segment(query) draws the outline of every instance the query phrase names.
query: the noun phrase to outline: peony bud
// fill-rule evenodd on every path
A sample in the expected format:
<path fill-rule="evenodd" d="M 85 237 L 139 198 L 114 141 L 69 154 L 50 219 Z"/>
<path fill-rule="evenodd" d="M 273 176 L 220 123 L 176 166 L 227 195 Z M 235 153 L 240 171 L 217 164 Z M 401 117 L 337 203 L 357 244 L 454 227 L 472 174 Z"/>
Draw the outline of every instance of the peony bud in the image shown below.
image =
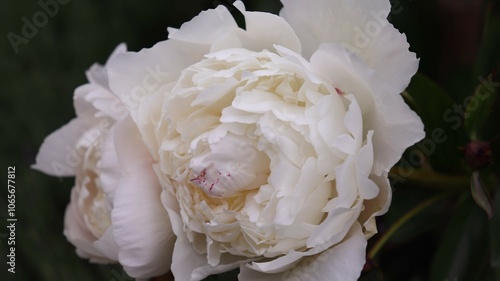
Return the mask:
<path fill-rule="evenodd" d="M 489 142 L 479 141 L 474 141 L 467 144 L 464 149 L 464 157 L 466 162 L 468 166 L 472 168 L 472 170 L 477 170 L 489 165 L 492 161 L 491 155 L 492 157 L 491 147 Z"/>

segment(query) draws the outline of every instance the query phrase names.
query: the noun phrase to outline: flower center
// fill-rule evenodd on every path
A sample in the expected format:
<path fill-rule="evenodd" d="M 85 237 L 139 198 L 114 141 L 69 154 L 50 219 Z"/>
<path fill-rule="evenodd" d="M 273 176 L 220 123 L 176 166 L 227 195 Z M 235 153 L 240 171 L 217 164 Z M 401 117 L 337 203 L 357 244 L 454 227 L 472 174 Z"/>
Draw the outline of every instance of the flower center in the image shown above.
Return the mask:
<path fill-rule="evenodd" d="M 257 149 L 255 141 L 244 136 L 236 135 L 232 133 L 228 133 L 216 142 L 210 143 L 200 140 L 196 150 L 199 151 L 190 161 L 190 168 L 193 175 L 190 180 L 192 184 L 201 189 L 209 196 L 214 197 L 230 197 L 238 195 L 242 191 L 255 189 L 266 183 L 269 172 L 269 159 L 265 153 Z"/>

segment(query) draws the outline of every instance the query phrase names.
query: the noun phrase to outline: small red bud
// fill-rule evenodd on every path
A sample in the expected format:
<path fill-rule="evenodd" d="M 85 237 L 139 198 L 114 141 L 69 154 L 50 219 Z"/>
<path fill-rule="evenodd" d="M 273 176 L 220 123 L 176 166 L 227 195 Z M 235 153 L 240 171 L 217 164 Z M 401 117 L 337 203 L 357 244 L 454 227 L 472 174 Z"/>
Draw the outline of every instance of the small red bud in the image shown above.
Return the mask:
<path fill-rule="evenodd" d="M 473 141 L 469 143 L 464 147 L 464 157 L 467 164 L 474 171 L 484 167 L 492 163 L 492 154 L 491 147 L 489 142 L 479 141 Z"/>

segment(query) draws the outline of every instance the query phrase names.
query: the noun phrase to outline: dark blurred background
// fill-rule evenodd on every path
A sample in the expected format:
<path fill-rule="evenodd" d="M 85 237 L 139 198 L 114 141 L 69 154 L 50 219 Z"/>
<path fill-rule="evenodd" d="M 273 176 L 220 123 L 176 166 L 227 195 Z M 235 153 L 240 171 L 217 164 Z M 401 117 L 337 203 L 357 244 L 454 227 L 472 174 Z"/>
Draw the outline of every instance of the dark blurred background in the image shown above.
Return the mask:
<path fill-rule="evenodd" d="M 38 1 L 16 0 L 4 0 L 0 13 L 0 50 L 1 54 L 0 97 L 1 150 L 0 166 L 6 176 L 8 166 L 16 166 L 16 274 L 8 274 L 5 259 L 7 237 L 6 220 L 6 184 L 0 185 L 0 280 L 128 280 L 119 266 L 95 265 L 77 257 L 72 246 L 63 235 L 63 217 L 73 182 L 72 178 L 61 179 L 53 178 L 30 169 L 40 145 L 46 136 L 66 123 L 75 115 L 72 103 L 73 90 L 86 82 L 85 71 L 95 62 L 104 63 L 111 52 L 120 42 L 125 42 L 131 51 L 138 51 L 167 38 L 166 26 L 178 27 L 203 10 L 217 5 L 215 1 L 183 1 L 161 0 L 140 1 L 62 0 L 57 11 L 28 39 L 14 47 L 7 36 L 11 32 L 21 36 L 25 18 L 33 23 L 33 16 L 42 9 Z M 488 65 L 478 71 L 476 63 L 483 36 L 483 24 L 487 1 L 475 0 L 394 0 L 390 21 L 402 32 L 406 33 L 412 49 L 421 60 L 421 71 L 451 93 L 452 99 L 459 102 L 474 91 L 475 72 L 486 76 Z M 439 227 L 431 231 L 423 231 L 391 244 L 381 256 L 377 265 L 384 272 L 385 280 L 428 280 L 433 256 L 441 240 Z M 281 6 L 279 0 L 244 0 L 248 9 L 277 13 Z M 391 218 L 396 218 L 404 212 L 397 205 L 382 222 L 381 229 L 387 228 Z M 407 204 L 413 204 L 410 198 L 425 198 L 421 191 L 415 191 L 416 195 L 403 193 Z M 446 222 L 446 217 L 438 216 L 428 224 L 440 224 Z M 395 191 L 395 199 L 401 194 Z"/>

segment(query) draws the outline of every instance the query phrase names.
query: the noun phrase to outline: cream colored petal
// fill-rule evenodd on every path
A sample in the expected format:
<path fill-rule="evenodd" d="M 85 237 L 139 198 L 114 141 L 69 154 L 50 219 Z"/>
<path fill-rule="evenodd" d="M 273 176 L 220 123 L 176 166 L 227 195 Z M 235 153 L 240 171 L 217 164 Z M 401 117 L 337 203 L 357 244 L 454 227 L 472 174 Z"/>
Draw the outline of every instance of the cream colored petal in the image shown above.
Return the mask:
<path fill-rule="evenodd" d="M 414 53 L 409 51 L 409 45 L 404 34 L 402 34 L 388 22 L 387 17 L 391 8 L 389 0 L 314 0 L 310 1 L 292 0 L 282 0 L 284 7 L 279 14 L 288 21 L 301 40 L 304 57 L 310 58 L 322 43 L 335 43 L 340 44 L 359 56 L 365 64 L 376 71 L 382 78 L 399 92 L 403 91 L 418 68 L 418 61 Z"/>
<path fill-rule="evenodd" d="M 75 175 L 75 168 L 83 162 L 83 153 L 74 149 L 76 142 L 88 128 L 88 124 L 82 119 L 75 118 L 68 123 L 45 138 L 36 157 L 36 163 L 31 167 L 47 174 L 60 177 L 71 176 Z"/>
<path fill-rule="evenodd" d="M 338 44 L 323 44 L 311 59 L 311 69 L 325 76 L 331 83 L 345 92 L 354 96 L 359 104 L 363 117 L 363 131 L 373 130 L 374 172 L 378 175 L 390 169 L 400 158 L 403 152 L 409 147 L 424 137 L 423 124 L 418 116 L 409 107 L 398 92 L 380 78 L 379 74 L 369 68 L 355 55 Z"/>
<path fill-rule="evenodd" d="M 114 237 L 119 249 L 118 259 L 130 276 L 137 278 L 145 278 L 159 276 L 169 271 L 175 238 L 167 213 L 163 207 L 160 197 L 161 187 L 152 167 L 153 161 L 131 119 L 129 118 L 117 124 L 116 131 L 115 145 L 120 162 L 122 166 L 123 176 L 116 191 L 112 213 L 112 224 Z"/>

